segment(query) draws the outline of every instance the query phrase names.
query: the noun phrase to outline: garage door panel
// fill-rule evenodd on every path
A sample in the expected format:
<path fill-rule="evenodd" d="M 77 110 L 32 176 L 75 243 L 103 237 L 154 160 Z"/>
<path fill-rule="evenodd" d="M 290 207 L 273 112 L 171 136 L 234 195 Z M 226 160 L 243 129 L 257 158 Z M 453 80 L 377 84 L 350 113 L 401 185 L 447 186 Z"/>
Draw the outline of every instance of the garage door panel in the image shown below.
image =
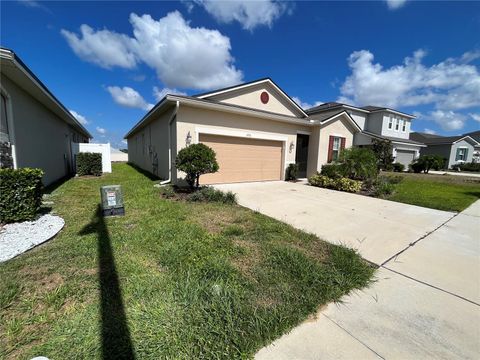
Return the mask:
<path fill-rule="evenodd" d="M 206 134 L 200 134 L 199 141 L 215 150 L 220 169 L 217 173 L 203 175 L 200 179 L 202 184 L 209 184 L 227 182 L 235 182 L 256 181 L 281 180 L 282 158 L 282 142 L 276 141 L 231 137 Z"/>
<path fill-rule="evenodd" d="M 406 166 L 406 167 L 413 162 L 415 155 L 415 151 L 402 150 L 398 150 L 397 148 L 396 155 L 396 162 L 402 163 L 402 164 Z"/>

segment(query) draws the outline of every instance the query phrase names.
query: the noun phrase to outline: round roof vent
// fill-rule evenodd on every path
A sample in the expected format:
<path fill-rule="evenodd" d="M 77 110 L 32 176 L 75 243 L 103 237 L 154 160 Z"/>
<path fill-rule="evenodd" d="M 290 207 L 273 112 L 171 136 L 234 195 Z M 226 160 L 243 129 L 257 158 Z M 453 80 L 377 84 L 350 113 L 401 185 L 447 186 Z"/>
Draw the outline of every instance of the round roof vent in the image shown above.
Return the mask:
<path fill-rule="evenodd" d="M 263 104 L 267 104 L 269 100 L 269 94 L 265 91 L 261 93 L 260 97 L 261 101 Z"/>

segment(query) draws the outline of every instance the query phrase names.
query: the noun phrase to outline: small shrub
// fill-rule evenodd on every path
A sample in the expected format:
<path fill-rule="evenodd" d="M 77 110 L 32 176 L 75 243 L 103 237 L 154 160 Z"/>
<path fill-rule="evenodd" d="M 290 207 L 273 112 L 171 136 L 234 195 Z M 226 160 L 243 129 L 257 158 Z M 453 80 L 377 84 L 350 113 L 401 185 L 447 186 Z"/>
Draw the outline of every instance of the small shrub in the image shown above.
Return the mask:
<path fill-rule="evenodd" d="M 320 174 L 316 174 L 309 178 L 310 185 L 320 187 L 327 188 L 340 191 L 350 192 L 354 193 L 360 191 L 362 187 L 362 182 L 343 177 L 337 178 L 331 178 Z"/>
<path fill-rule="evenodd" d="M 42 197 L 42 181 L 43 171 L 40 169 L 22 168 L 20 169 L 0 169 L 0 222 L 5 223 L 29 220 L 33 220 L 40 209 Z"/>
<path fill-rule="evenodd" d="M 443 168 L 445 163 L 445 159 L 439 155 L 421 155 L 415 162 L 410 165 L 410 169 L 415 173 L 419 173 L 423 171 L 424 173 L 428 173 L 430 169 L 439 169 Z"/>
<path fill-rule="evenodd" d="M 102 153 L 78 153 L 76 156 L 76 171 L 79 176 L 91 175 L 98 176 L 102 176 Z"/>
<path fill-rule="evenodd" d="M 413 163 L 409 165 L 409 170 L 415 173 L 419 173 L 423 171 L 424 169 L 424 164 L 416 162 Z"/>
<path fill-rule="evenodd" d="M 328 164 L 322 165 L 320 174 L 326 176 L 330 178 L 338 178 L 343 176 L 343 171 L 342 166 L 343 165 L 339 164 L 334 163 L 336 164 Z"/>
<path fill-rule="evenodd" d="M 293 163 L 292 163 L 290 164 L 289 164 L 286 170 L 286 174 L 285 179 L 287 181 L 293 181 L 297 179 L 298 169 L 298 165 Z"/>
<path fill-rule="evenodd" d="M 179 151 L 176 158 L 176 165 L 177 169 L 186 173 L 186 179 L 185 179 L 192 189 L 194 187 L 199 188 L 199 179 L 201 175 L 209 173 L 214 173 L 219 170 L 219 166 L 216 160 L 216 155 L 214 150 L 202 143 L 198 143 L 187 146 Z"/>
<path fill-rule="evenodd" d="M 392 145 L 390 140 L 372 139 L 372 149 L 377 159 L 377 165 L 380 170 L 391 171 L 392 169 L 393 158 L 392 151 Z"/>
<path fill-rule="evenodd" d="M 405 165 L 401 163 L 397 162 L 396 162 L 392 164 L 393 168 L 393 171 L 398 172 L 403 172 L 405 169 Z"/>
<path fill-rule="evenodd" d="M 469 162 L 471 163 L 456 164 L 452 166 L 452 169 L 464 171 L 473 172 L 480 172 L 480 163 Z"/>
<path fill-rule="evenodd" d="M 343 150 L 340 155 L 340 160 L 342 172 L 342 175 L 351 179 L 362 180 L 376 178 L 378 174 L 377 159 L 374 152 L 368 148 L 363 148 L 354 147 Z"/>
<path fill-rule="evenodd" d="M 232 192 L 223 192 L 219 190 L 209 187 L 204 187 L 188 195 L 187 200 L 194 202 L 218 202 L 226 204 L 236 204 L 236 195 Z"/>
<path fill-rule="evenodd" d="M 392 194 L 395 190 L 395 186 L 394 184 L 387 181 L 379 180 L 381 181 L 378 181 L 374 188 L 374 196 L 379 197 L 385 197 Z"/>

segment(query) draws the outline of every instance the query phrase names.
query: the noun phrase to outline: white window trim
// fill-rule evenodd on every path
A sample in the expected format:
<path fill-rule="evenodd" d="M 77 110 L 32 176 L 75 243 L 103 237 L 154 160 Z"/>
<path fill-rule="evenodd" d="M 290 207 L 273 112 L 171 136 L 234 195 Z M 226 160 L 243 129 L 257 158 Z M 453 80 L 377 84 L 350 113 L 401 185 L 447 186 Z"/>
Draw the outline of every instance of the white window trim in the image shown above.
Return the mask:
<path fill-rule="evenodd" d="M 0 90 L 1 94 L 5 97 L 6 101 L 7 121 L 8 130 L 9 134 L 10 145 L 12 149 L 13 166 L 14 170 L 18 168 L 17 158 L 16 154 L 15 129 L 13 119 L 14 118 L 11 97 L 4 87 L 0 85 Z"/>
<path fill-rule="evenodd" d="M 402 125 L 401 130 L 404 134 L 406 131 L 407 125 L 407 121 L 406 119 L 402 119 Z"/>
<path fill-rule="evenodd" d="M 399 118 L 395 118 L 395 125 L 394 130 L 395 132 L 399 132 L 400 128 L 400 120 Z"/>
<path fill-rule="evenodd" d="M 388 128 L 389 130 L 393 130 L 393 124 L 394 120 L 392 116 L 390 114 L 388 124 Z"/>

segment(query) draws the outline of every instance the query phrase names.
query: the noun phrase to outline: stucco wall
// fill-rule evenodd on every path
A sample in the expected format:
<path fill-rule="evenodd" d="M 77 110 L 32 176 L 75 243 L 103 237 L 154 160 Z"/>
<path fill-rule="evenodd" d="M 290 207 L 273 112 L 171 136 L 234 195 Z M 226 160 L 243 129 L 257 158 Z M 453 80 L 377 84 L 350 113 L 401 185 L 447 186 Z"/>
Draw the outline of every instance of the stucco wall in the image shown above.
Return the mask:
<path fill-rule="evenodd" d="M 8 78 L 1 74 L 1 85 L 8 94 L 11 105 L 13 122 L 14 143 L 17 163 L 17 167 L 31 167 L 43 169 L 45 173 L 43 180 L 44 185 L 48 185 L 70 174 L 74 171 L 73 167 L 71 142 L 85 142 L 89 140 L 67 124 L 34 98 Z"/>
<path fill-rule="evenodd" d="M 359 127 L 363 130 L 365 130 L 367 116 L 368 114 L 357 111 L 352 110 L 348 110 L 349 113 L 355 121 Z"/>
<path fill-rule="evenodd" d="M 145 170 L 163 179 L 167 179 L 169 175 L 169 155 L 168 134 L 169 128 L 168 123 L 173 113 L 174 109 L 172 108 L 167 110 L 131 136 L 127 139 L 128 143 L 128 161 Z M 174 140 L 174 136 L 170 139 Z M 171 126 L 174 127 L 174 122 Z"/>
<path fill-rule="evenodd" d="M 198 139 L 198 132 L 199 128 L 207 128 L 213 131 L 231 132 L 232 136 L 273 139 L 280 138 L 285 138 L 283 152 L 284 160 L 284 164 L 295 163 L 295 147 L 290 151 L 290 143 L 296 144 L 297 131 L 311 132 L 313 128 L 306 126 L 286 123 L 242 115 L 191 107 L 182 104 L 179 108 L 177 116 L 177 152 L 186 146 L 186 141 L 187 135 L 189 132 L 194 144 Z M 177 173 L 178 178 L 182 178 L 183 174 Z M 284 168 L 281 173 L 284 174 Z"/>
<path fill-rule="evenodd" d="M 329 140 L 330 136 L 335 136 L 342 137 L 346 138 L 345 144 L 345 148 L 352 147 L 354 134 L 355 132 L 349 122 L 343 117 L 339 117 L 338 119 L 320 128 L 319 141 L 319 146 L 317 166 L 318 171 L 320 171 L 322 165 L 328 163 L 328 152 Z"/>
<path fill-rule="evenodd" d="M 229 92 L 209 98 L 218 101 L 243 106 L 290 116 L 299 116 L 299 111 L 292 108 L 293 106 L 290 102 L 286 100 L 283 94 L 281 94 L 272 87 L 266 84 L 259 84 L 254 86 Z M 261 93 L 265 91 L 269 94 L 269 100 L 267 104 L 263 104 L 260 98 Z"/>

